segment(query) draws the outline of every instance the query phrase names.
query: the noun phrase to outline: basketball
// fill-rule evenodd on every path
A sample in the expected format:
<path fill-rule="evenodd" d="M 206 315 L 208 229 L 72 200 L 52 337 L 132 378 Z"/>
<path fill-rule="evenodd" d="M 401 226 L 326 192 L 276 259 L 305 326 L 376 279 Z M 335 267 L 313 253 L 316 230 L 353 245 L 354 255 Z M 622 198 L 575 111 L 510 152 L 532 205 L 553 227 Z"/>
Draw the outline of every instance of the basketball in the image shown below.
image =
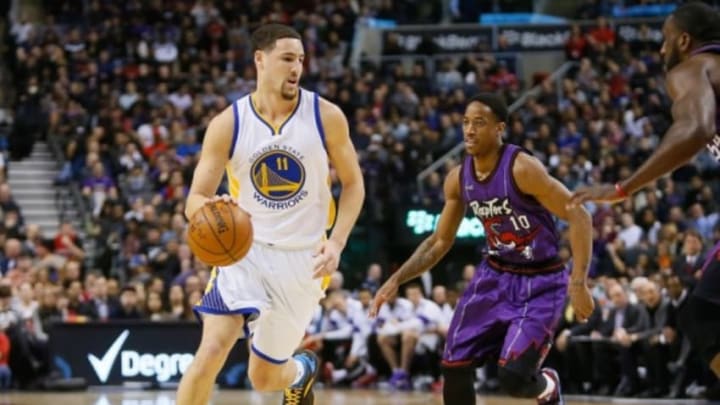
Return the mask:
<path fill-rule="evenodd" d="M 249 215 L 235 204 L 220 200 L 205 204 L 195 212 L 190 220 L 188 232 L 188 245 L 198 259 L 210 266 L 225 266 L 235 263 L 244 257 L 252 245 L 253 237 L 253 230 Z"/>

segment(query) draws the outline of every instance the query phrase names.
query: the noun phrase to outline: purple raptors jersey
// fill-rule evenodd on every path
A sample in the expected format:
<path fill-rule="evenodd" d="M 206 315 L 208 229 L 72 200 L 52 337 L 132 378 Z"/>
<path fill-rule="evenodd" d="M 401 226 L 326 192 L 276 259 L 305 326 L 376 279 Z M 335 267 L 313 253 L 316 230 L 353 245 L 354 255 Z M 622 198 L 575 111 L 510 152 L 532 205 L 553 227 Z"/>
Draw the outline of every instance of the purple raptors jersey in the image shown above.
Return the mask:
<path fill-rule="evenodd" d="M 720 135 L 715 134 L 711 140 L 706 145 L 709 152 L 714 159 L 720 162 Z M 692 55 L 696 55 L 702 53 L 710 53 L 720 55 L 720 43 L 710 43 L 693 50 Z M 720 130 L 720 94 L 716 93 L 716 130 Z"/>
<path fill-rule="evenodd" d="M 514 145 L 506 144 L 501 147 L 499 160 L 490 175 L 484 180 L 478 180 L 475 174 L 474 162 L 471 156 L 465 157 L 460 174 L 461 195 L 468 206 L 483 224 L 486 234 L 488 262 L 491 266 L 504 270 L 526 273 L 558 270 L 563 267 L 558 256 L 559 238 L 552 215 L 533 198 L 520 192 L 513 177 L 512 170 L 515 159 L 519 153 L 524 153 L 520 147 Z"/>

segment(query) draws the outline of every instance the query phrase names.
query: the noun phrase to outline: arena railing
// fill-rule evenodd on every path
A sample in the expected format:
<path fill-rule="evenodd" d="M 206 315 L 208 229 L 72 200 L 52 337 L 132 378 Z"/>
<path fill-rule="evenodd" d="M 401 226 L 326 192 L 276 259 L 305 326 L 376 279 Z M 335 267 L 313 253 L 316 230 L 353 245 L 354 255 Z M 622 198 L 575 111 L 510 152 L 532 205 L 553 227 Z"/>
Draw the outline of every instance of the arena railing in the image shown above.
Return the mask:
<path fill-rule="evenodd" d="M 60 223 L 67 220 L 74 222 L 78 219 L 82 227 L 78 230 L 82 237 L 83 243 L 83 250 L 87 253 L 85 259 L 88 265 L 94 262 L 94 247 L 93 243 L 94 239 L 85 237 L 86 231 L 92 224 L 92 220 L 88 206 L 86 201 L 82 195 L 79 185 L 75 181 L 71 181 L 66 186 L 56 187 L 55 203 L 58 209 Z M 65 163 L 62 140 L 57 135 L 48 134 L 47 141 L 52 154 L 57 161 L 61 165 Z M 79 218 L 74 218 L 69 218 L 67 213 L 70 208 L 74 208 Z M 68 193 L 72 201 L 72 207 L 68 206 L 67 201 L 63 197 L 63 193 Z"/>
<path fill-rule="evenodd" d="M 454 147 L 419 173 L 416 179 L 419 194 L 424 196 L 424 185 L 427 178 L 433 173 L 445 165 L 447 161 L 459 157 L 464 150 L 464 143 L 461 142 Z M 546 79 L 554 82 L 557 94 L 558 103 L 562 102 L 562 83 L 571 68 L 579 66 L 579 62 L 569 61 L 564 63 L 558 68 Z M 530 97 L 534 97 L 541 91 L 542 83 L 528 90 L 524 93 L 513 103 L 508 107 L 509 113 L 513 113 L 525 104 Z"/>

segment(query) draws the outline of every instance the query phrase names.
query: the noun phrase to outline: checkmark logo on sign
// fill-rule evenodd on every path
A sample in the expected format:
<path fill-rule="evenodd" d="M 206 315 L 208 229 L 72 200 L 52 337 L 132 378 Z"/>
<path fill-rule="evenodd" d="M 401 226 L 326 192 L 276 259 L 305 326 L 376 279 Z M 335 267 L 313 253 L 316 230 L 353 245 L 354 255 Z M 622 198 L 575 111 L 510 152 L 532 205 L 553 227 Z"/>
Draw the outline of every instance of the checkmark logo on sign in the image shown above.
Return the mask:
<path fill-rule="evenodd" d="M 104 354 L 101 359 L 90 353 L 87 357 L 97 375 L 100 382 L 105 383 L 108 378 L 113 365 L 124 343 L 129 335 L 129 330 L 124 330 L 112 344 L 105 354 Z"/>

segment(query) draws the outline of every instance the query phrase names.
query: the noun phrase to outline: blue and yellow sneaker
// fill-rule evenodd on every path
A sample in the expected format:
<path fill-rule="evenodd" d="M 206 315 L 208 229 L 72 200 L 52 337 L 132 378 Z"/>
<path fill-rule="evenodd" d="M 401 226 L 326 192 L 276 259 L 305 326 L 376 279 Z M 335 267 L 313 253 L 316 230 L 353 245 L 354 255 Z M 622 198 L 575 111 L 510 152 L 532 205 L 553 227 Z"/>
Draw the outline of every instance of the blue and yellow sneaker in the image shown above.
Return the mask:
<path fill-rule="evenodd" d="M 284 390 L 282 405 L 314 405 L 314 394 L 312 388 L 319 373 L 320 365 L 318 357 L 311 350 L 300 350 L 292 357 L 304 363 L 305 369 L 305 374 L 299 383 Z"/>

